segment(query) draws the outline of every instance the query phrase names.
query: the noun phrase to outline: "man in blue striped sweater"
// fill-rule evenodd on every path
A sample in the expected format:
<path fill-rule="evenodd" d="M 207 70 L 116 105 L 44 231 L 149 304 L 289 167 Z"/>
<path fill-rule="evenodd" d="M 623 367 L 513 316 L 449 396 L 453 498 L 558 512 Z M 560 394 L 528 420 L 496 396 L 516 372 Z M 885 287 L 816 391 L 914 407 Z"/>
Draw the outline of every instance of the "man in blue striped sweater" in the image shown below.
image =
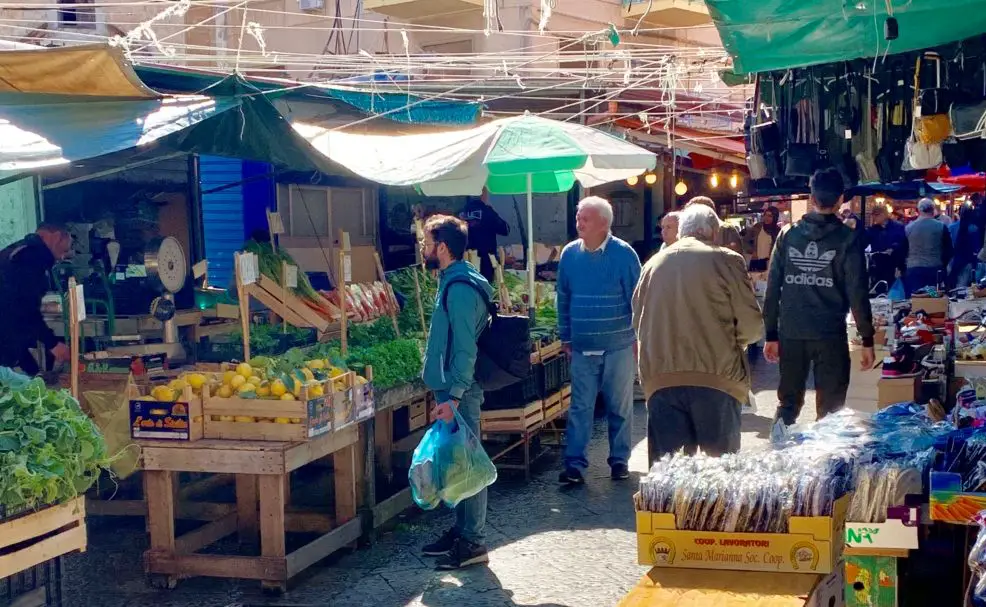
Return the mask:
<path fill-rule="evenodd" d="M 631 245 L 611 234 L 613 211 L 609 202 L 599 197 L 587 197 L 579 203 L 576 218 L 579 239 L 568 244 L 562 252 L 558 268 L 557 299 L 559 326 L 563 347 L 571 358 L 572 396 L 566 431 L 565 469 L 558 478 L 561 483 L 574 485 L 584 482 L 583 473 L 588 468 L 587 449 L 592 432 L 594 407 L 598 393 L 602 393 L 606 404 L 609 429 L 610 456 L 608 461 L 614 481 L 629 478 L 628 463 L 631 447 L 633 389 L 636 367 L 636 344 L 632 321 L 632 297 L 642 269 L 639 259 Z"/>

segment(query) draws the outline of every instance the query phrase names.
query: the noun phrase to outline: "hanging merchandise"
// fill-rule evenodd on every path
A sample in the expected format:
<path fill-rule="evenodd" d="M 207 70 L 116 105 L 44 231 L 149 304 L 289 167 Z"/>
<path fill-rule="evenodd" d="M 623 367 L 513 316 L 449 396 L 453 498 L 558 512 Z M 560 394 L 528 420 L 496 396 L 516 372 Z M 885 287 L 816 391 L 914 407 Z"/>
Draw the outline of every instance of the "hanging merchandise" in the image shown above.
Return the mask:
<path fill-rule="evenodd" d="M 761 80 L 758 75 L 754 95 L 754 111 L 747 116 L 747 163 L 750 173 L 751 179 L 757 179 L 774 178 L 778 176 L 778 154 L 780 147 L 780 131 L 776 120 L 774 120 L 772 111 L 762 104 L 760 92 Z M 773 79 L 770 86 L 773 87 Z"/>
<path fill-rule="evenodd" d="M 916 61 L 914 80 L 914 105 L 915 111 L 913 127 L 914 137 L 918 142 L 929 146 L 942 144 L 951 134 L 952 128 L 949 117 L 948 90 L 941 88 L 941 58 L 935 53 L 926 53 L 923 57 L 919 57 Z M 934 88 L 922 89 L 920 79 L 923 60 L 930 60 L 935 64 L 936 83 Z M 915 164 L 915 168 L 932 168 L 931 166 L 925 167 L 920 167 Z"/>
<path fill-rule="evenodd" d="M 858 111 L 859 103 L 859 98 L 854 76 L 850 72 L 847 63 L 844 76 L 835 81 L 836 107 L 834 118 L 834 127 L 833 150 L 830 155 L 832 163 L 840 173 L 846 187 L 853 187 L 859 183 L 861 175 L 855 158 L 852 153 L 852 140 L 860 132 L 861 122 Z"/>
<path fill-rule="evenodd" d="M 786 176 L 811 176 L 819 163 L 818 127 L 819 123 L 817 93 L 814 83 L 814 78 L 809 74 L 806 83 L 806 92 L 805 97 L 799 100 L 791 109 L 791 122 L 795 123 L 794 133 L 788 127 L 789 139 L 786 150 L 785 171 Z"/>

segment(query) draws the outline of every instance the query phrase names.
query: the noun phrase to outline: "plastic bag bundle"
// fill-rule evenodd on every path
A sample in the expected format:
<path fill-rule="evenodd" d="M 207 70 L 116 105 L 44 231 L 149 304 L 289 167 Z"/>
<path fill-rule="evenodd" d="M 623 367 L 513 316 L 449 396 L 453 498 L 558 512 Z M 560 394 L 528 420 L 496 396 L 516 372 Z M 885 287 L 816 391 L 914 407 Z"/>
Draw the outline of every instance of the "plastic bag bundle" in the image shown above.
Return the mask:
<path fill-rule="evenodd" d="M 475 434 L 466 425 L 459 412 L 455 410 L 455 419 L 451 422 L 438 421 L 429 428 L 414 452 L 408 476 L 414 500 L 422 509 L 430 510 L 443 503 L 450 508 L 475 495 L 496 481 L 497 471 Z"/>
<path fill-rule="evenodd" d="M 972 593 L 977 605 L 986 602 L 986 511 L 982 511 L 976 517 L 976 521 L 980 527 L 977 537 L 970 551 L 968 558 L 968 565 L 973 574 L 973 581 L 975 585 Z"/>

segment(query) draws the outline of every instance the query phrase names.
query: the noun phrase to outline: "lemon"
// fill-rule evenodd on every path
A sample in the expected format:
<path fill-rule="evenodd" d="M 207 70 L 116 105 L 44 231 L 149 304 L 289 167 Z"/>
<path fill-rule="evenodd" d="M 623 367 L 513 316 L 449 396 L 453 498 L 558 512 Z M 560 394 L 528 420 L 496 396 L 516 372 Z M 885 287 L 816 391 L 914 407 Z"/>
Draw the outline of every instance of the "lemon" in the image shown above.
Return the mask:
<path fill-rule="evenodd" d="M 320 360 L 316 359 L 317 360 L 309 360 L 306 364 L 309 369 L 320 370 L 326 368 L 326 364 L 324 360 Z"/>
<path fill-rule="evenodd" d="M 236 373 L 241 376 L 245 379 L 251 377 L 253 374 L 253 370 L 251 366 L 247 363 L 240 363 L 236 368 Z"/>
<path fill-rule="evenodd" d="M 328 372 L 329 377 L 331 378 L 335 378 L 345 373 L 343 370 L 335 367 L 331 367 Z"/>
<path fill-rule="evenodd" d="M 294 395 L 289 393 L 286 393 L 280 396 L 280 400 L 286 401 L 290 401 L 295 400 L 295 396 Z"/>
<path fill-rule="evenodd" d="M 232 383 L 233 378 L 237 376 L 237 372 L 230 370 L 223 372 L 223 383 L 228 385 Z"/>
<path fill-rule="evenodd" d="M 278 398 L 282 396 L 287 393 L 287 389 L 285 385 L 280 379 L 273 381 L 270 387 L 270 394 Z"/>
<path fill-rule="evenodd" d="M 176 396 L 173 390 L 166 386 L 157 386 L 152 390 L 151 395 L 155 400 L 163 402 L 172 402 L 176 400 Z"/>
<path fill-rule="evenodd" d="M 258 397 L 266 397 L 271 395 L 271 388 L 267 385 L 261 385 L 256 388 L 256 392 Z"/>
<path fill-rule="evenodd" d="M 246 423 L 252 423 L 256 421 L 254 417 L 246 416 L 235 416 L 234 419 L 235 422 Z"/>
<path fill-rule="evenodd" d="M 309 387 L 309 396 L 314 397 L 319 397 L 324 395 L 324 390 L 321 384 L 316 384 Z"/>
<path fill-rule="evenodd" d="M 224 415 L 219 417 L 220 422 L 233 422 L 234 420 L 234 416 L 233 416 Z"/>
<path fill-rule="evenodd" d="M 291 418 L 290 421 L 293 424 L 300 424 L 302 423 L 302 419 L 300 418 Z"/>
<path fill-rule="evenodd" d="M 280 424 L 290 424 L 291 422 L 289 418 L 279 417 L 275 419 L 275 423 Z"/>
<path fill-rule="evenodd" d="M 169 382 L 168 387 L 177 393 L 181 393 L 185 388 L 188 384 L 184 380 L 179 378 L 180 379 L 175 379 Z"/>
<path fill-rule="evenodd" d="M 249 383 L 255 386 L 260 386 L 263 380 L 260 377 L 256 376 L 252 376 L 247 379 L 248 384 Z"/>
<path fill-rule="evenodd" d="M 365 385 L 369 382 L 368 381 L 365 377 L 361 376 L 357 376 L 356 379 L 356 383 L 359 385 Z"/>
<path fill-rule="evenodd" d="M 237 392 L 239 395 L 252 394 L 256 395 L 256 387 L 252 384 L 248 383 L 244 383 L 237 387 Z"/>
<path fill-rule="evenodd" d="M 222 385 L 217 391 L 216 396 L 220 398 L 230 398 L 233 392 L 231 386 L 227 385 Z"/>
<path fill-rule="evenodd" d="M 204 374 L 190 374 L 185 378 L 188 384 L 195 390 L 200 390 L 206 384 L 207 380 Z"/>
<path fill-rule="evenodd" d="M 142 396 L 138 398 L 137 398 L 133 400 L 141 401 L 156 402 L 157 400 L 154 396 L 150 395 L 146 395 L 148 396 Z"/>
<path fill-rule="evenodd" d="M 232 378 L 232 380 L 229 385 L 233 388 L 236 389 L 247 383 L 247 379 L 241 375 L 237 375 Z"/>
<path fill-rule="evenodd" d="M 301 372 L 306 380 L 308 381 L 312 381 L 315 379 L 312 370 L 306 367 L 301 369 Z"/>

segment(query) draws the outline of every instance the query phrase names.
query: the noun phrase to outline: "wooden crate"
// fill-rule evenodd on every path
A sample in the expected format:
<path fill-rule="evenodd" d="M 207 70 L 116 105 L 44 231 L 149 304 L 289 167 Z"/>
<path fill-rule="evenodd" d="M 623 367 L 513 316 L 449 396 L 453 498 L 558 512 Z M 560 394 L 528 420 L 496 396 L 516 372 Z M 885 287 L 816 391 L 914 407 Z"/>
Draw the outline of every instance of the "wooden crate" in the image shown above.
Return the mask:
<path fill-rule="evenodd" d="M 204 421 L 204 437 L 210 439 L 296 442 L 305 441 L 332 432 L 334 425 L 334 394 L 311 396 L 309 386 L 304 386 L 298 400 L 246 399 L 237 397 L 221 398 L 211 396 L 204 399 L 203 407 Z"/>
<path fill-rule="evenodd" d="M 85 498 L 80 496 L 66 503 L 14 518 L 0 524 L 0 578 L 5 578 L 62 555 L 77 551 L 85 551 L 87 546 L 87 534 L 85 522 Z"/>
<path fill-rule="evenodd" d="M 408 407 L 408 414 L 409 422 L 408 424 L 409 432 L 413 432 L 428 425 L 430 419 L 430 415 L 428 399 L 425 397 L 412 402 Z"/>
<path fill-rule="evenodd" d="M 544 419 L 550 419 L 561 412 L 563 396 L 561 390 L 550 395 L 543 400 Z"/>
<path fill-rule="evenodd" d="M 544 408 L 542 400 L 536 400 L 521 408 L 487 411 L 481 412 L 481 431 L 485 433 L 506 432 L 525 432 L 537 426 L 544 418 Z"/>
<path fill-rule="evenodd" d="M 542 346 L 536 343 L 531 354 L 531 364 L 543 363 L 559 354 L 561 352 L 562 346 L 561 341 L 556 340 L 555 342 Z"/>
<path fill-rule="evenodd" d="M 570 399 L 571 395 L 572 389 L 570 384 L 563 386 L 560 391 L 563 399 L 567 398 Z"/>

